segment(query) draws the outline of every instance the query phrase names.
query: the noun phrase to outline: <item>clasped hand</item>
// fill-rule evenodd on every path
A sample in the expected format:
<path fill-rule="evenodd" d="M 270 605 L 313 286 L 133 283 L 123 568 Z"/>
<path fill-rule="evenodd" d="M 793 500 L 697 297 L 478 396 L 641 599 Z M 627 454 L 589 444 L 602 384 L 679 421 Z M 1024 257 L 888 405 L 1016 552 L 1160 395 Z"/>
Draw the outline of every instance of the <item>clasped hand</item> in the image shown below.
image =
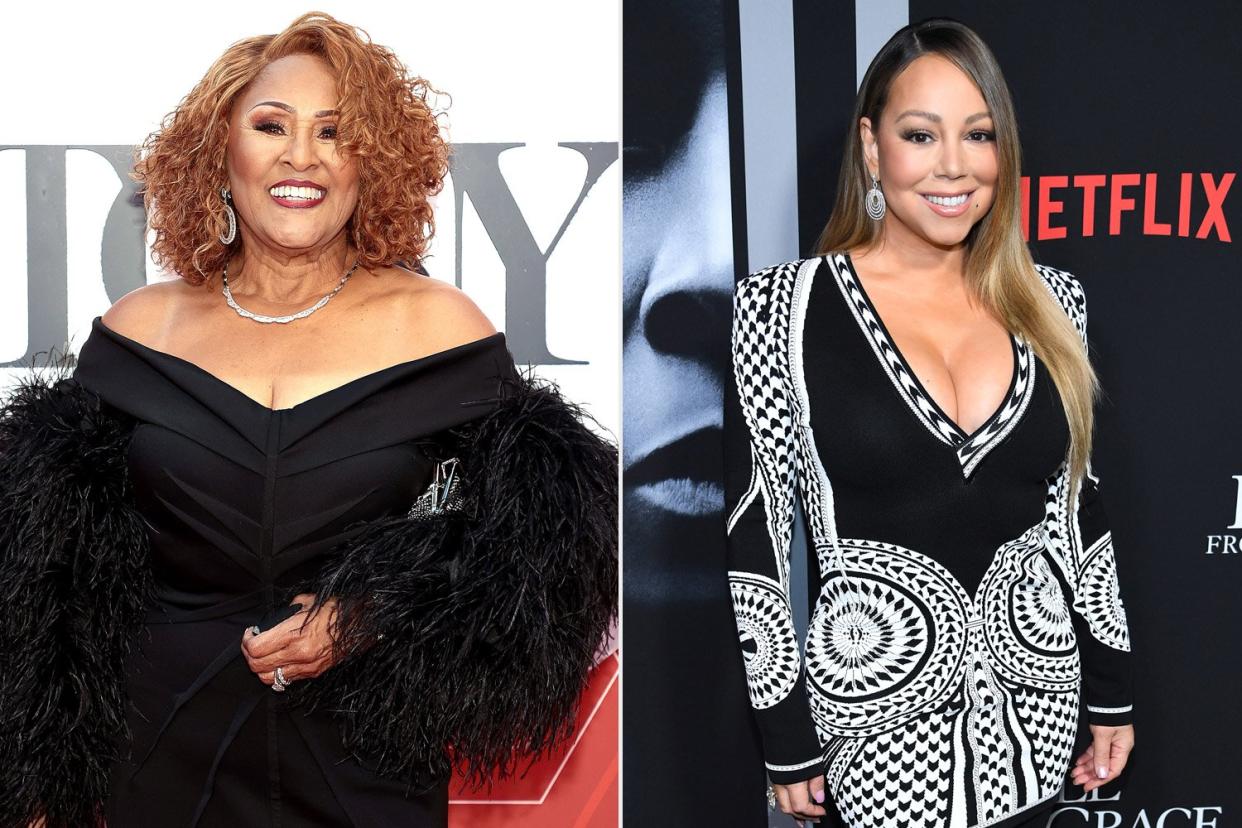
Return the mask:
<path fill-rule="evenodd" d="M 799 826 L 805 826 L 806 821 L 817 823 L 827 813 L 822 804 L 825 800 L 825 779 L 823 775 L 818 775 L 812 779 L 787 785 L 772 784 L 780 810 L 784 813 L 793 816 Z"/>
<path fill-rule="evenodd" d="M 1085 794 L 1116 779 L 1126 765 L 1135 741 L 1133 725 L 1113 727 L 1098 725 L 1089 725 L 1094 741 L 1078 758 L 1070 771 L 1073 784 L 1082 786 Z"/>
<path fill-rule="evenodd" d="M 264 684 L 273 685 L 276 667 L 282 668 L 282 675 L 289 682 L 318 676 L 333 664 L 331 628 L 336 616 L 336 598 L 328 598 L 317 610 L 311 618 L 307 620 L 308 609 L 304 609 L 256 636 L 248 627 L 242 635 L 241 650 L 250 668 Z M 309 608 L 316 597 L 312 594 L 298 594 L 289 603 L 300 603 L 305 608 Z"/>

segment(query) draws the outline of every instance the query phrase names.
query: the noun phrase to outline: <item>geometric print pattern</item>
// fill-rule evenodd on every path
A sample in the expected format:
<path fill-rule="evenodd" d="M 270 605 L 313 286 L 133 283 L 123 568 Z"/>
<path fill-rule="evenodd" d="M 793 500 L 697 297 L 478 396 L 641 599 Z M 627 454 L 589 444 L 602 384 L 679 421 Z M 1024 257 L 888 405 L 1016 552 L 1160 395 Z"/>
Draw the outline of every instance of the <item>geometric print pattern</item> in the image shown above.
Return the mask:
<path fill-rule="evenodd" d="M 731 535 L 741 515 L 751 508 L 757 489 L 762 498 L 763 514 L 771 547 L 770 578 L 756 573 L 731 572 L 730 582 L 738 634 L 744 658 L 749 694 L 755 709 L 767 709 L 785 700 L 796 685 L 802 664 L 789 601 L 789 560 L 796 494 L 795 441 L 795 403 L 790 384 L 785 334 L 796 268 L 784 264 L 746 276 L 735 286 L 732 334 L 732 365 L 752 457 L 752 481 L 730 518 L 726 530 Z"/>
<path fill-rule="evenodd" d="M 1080 695 L 1076 687 L 1073 691 L 1052 693 L 1033 690 L 1018 686 L 1011 690 L 1014 706 L 1027 726 L 1034 752 L 1034 761 L 1038 777 L 1038 784 L 1041 791 L 1060 788 L 1064 772 L 1070 761 L 1077 730 Z"/>
<path fill-rule="evenodd" d="M 816 615 L 816 629 L 823 633 L 814 640 L 815 661 L 822 669 L 821 684 L 832 698 L 858 698 L 890 693 L 903 684 L 912 676 L 930 645 L 931 625 L 924 603 L 895 584 L 872 579 L 833 577 L 825 585 L 824 598 Z"/>
<path fill-rule="evenodd" d="M 773 581 L 753 573 L 730 571 L 729 576 L 733 607 L 741 644 L 751 703 L 757 709 L 765 709 L 785 698 L 797 680 L 799 669 L 798 643 L 792 621 L 792 614 L 785 591 Z"/>
<path fill-rule="evenodd" d="M 1086 330 L 1087 314 L 1085 293 L 1079 281 L 1069 273 L 1041 264 L 1036 264 L 1035 268 L 1042 278 L 1046 287 L 1066 312 L 1085 345 L 1087 344 L 1087 334 Z"/>
<path fill-rule="evenodd" d="M 825 785 L 831 791 L 839 791 L 842 787 L 845 776 L 855 765 L 858 753 L 862 750 L 869 740 L 858 738 L 831 737 L 827 740 L 823 755 L 823 762 L 825 769 Z"/>
<path fill-rule="evenodd" d="M 1100 641 L 1118 650 L 1131 651 L 1126 613 L 1121 599 L 1115 559 L 1112 546 L 1111 532 L 1106 531 L 1086 552 L 1081 569 L 1075 601 L 1076 606 L 1087 621 L 1092 634 Z"/>
<path fill-rule="evenodd" d="M 1078 514 L 1082 500 L 1096 496 L 1098 480 L 1093 476 L 1089 465 L 1076 502 L 1070 504 L 1070 483 L 1067 457 L 1053 477 L 1048 489 L 1044 529 L 1046 546 L 1060 566 L 1073 591 L 1073 608 L 1084 617 L 1093 636 L 1102 643 L 1121 651 L 1131 651 L 1126 615 L 1120 593 L 1111 533 L 1108 529 L 1085 550 L 1079 527 Z M 1058 300 L 1080 335 L 1084 348 L 1088 348 L 1086 297 L 1080 282 L 1068 272 L 1042 265 L 1035 266 L 1051 294 Z"/>
<path fill-rule="evenodd" d="M 1067 691 L 1076 689 L 1082 676 L 1075 631 L 1065 597 L 1051 570 L 1044 551 L 1042 524 L 1036 524 L 1019 538 L 1003 545 L 998 551 L 983 578 L 979 590 L 986 640 L 995 669 L 1011 681 L 1046 690 Z"/>
<path fill-rule="evenodd" d="M 857 276 L 848 252 L 824 257 L 835 276 L 835 280 L 855 318 L 890 379 L 907 406 L 935 437 L 954 447 L 964 476 L 968 478 L 980 461 L 1008 435 L 1019 421 L 1034 395 L 1035 378 L 1033 350 L 1025 338 L 1009 332 L 1013 358 L 1012 380 L 999 409 L 971 434 L 966 434 L 943 410 L 921 383 L 892 338 Z"/>
<path fill-rule="evenodd" d="M 780 265 L 751 275 L 741 280 L 735 289 L 732 358 L 737 389 L 760 475 L 778 580 L 783 587 L 788 587 L 788 560 L 794 509 L 795 466 L 793 458 L 794 430 L 794 398 L 791 393 L 785 335 L 788 325 L 789 301 L 796 271 L 793 265 Z"/>
<path fill-rule="evenodd" d="M 848 826 L 987 825 L 1050 797 L 1060 790 L 1076 725 L 1081 669 L 1068 607 L 1043 553 L 1041 523 L 999 547 L 973 598 L 940 563 L 913 550 L 875 540 L 840 538 L 835 549 L 820 552 L 838 555 L 843 567 L 827 573 L 808 633 L 806 663 L 813 717 L 826 751 L 827 783 Z"/>
<path fill-rule="evenodd" d="M 1080 501 L 1094 490 L 1095 484 L 1089 475 L 1081 484 L 1079 501 L 1071 505 L 1069 499 L 1070 482 L 1067 461 L 1063 462 L 1050 482 L 1045 502 L 1046 514 L 1043 526 L 1044 544 L 1073 590 L 1073 607 L 1086 621 L 1092 636 L 1105 645 L 1127 653 L 1131 649 L 1126 612 L 1122 601 L 1110 529 L 1106 531 L 1085 551 L 1077 519 Z"/>
<path fill-rule="evenodd" d="M 973 801 L 967 800 L 967 806 L 973 805 L 978 815 L 976 824 L 987 824 L 1001 818 L 1023 804 L 1017 797 L 1015 752 L 1006 732 L 1002 713 L 1008 701 L 980 650 L 974 649 L 966 682 L 966 728 L 971 737 L 968 744 L 972 758 Z"/>
<path fill-rule="evenodd" d="M 1055 583 L 1047 558 L 1037 552 L 1027 557 L 1023 564 L 1027 574 L 1024 580 L 1014 585 L 1011 601 L 1012 613 L 1009 621 L 1015 633 L 1023 635 L 1034 650 L 1057 653 L 1067 653 L 1076 650 L 1076 639 L 1068 607 L 1061 598 L 1059 584 Z M 1042 551 L 1041 545 L 1036 550 Z"/>
<path fill-rule="evenodd" d="M 1009 684 L 991 672 L 981 649 L 972 643 L 973 655 L 964 680 L 948 703 L 895 729 L 872 737 L 829 737 L 826 742 L 826 783 L 846 824 L 854 828 L 987 826 L 1055 796 L 1060 790 L 1070 761 L 1076 730 L 1079 700 L 1078 691 L 1046 692 Z M 1018 735 L 1019 742 L 1011 741 L 1011 731 Z"/>
<path fill-rule="evenodd" d="M 807 633 L 806 660 L 813 715 L 822 738 L 837 735 L 875 735 L 895 728 L 944 703 L 960 682 L 965 661 L 965 635 L 971 612 L 969 598 L 951 573 L 932 558 L 893 544 L 864 539 L 838 539 L 837 550 L 841 566 L 827 574 Z"/>
<path fill-rule="evenodd" d="M 848 825 L 869 828 L 900 826 L 904 828 L 939 828 L 949 824 L 950 792 L 953 775 L 947 771 L 953 766 L 953 719 L 943 716 L 924 716 L 906 727 L 864 740 L 841 740 L 858 744 L 851 762 L 840 780 L 825 778 L 842 817 Z"/>
<path fill-rule="evenodd" d="M 996 549 L 973 597 L 940 562 L 917 551 L 872 539 L 837 537 L 832 490 L 814 444 L 799 341 L 810 278 L 825 263 L 905 404 L 932 434 L 956 450 L 964 477 L 1013 428 L 1033 396 L 1035 359 L 1027 342 L 1012 336 L 1016 364 L 1010 393 L 998 412 L 973 435 L 964 435 L 924 392 L 884 330 L 843 254 L 771 267 L 740 280 L 735 291 L 733 363 L 757 472 L 728 526 L 761 494 L 772 546 L 773 576 L 729 572 L 753 705 L 759 709 L 787 698 L 805 667 L 807 701 L 823 752 L 827 786 L 849 826 L 986 826 L 1056 795 L 1067 771 L 1077 721 L 1082 671 L 1070 611 L 1049 560 L 1059 568 L 1094 622 L 1093 635 L 1128 644 L 1109 541 L 1084 551 L 1062 466 L 1047 490 L 1044 519 Z M 820 592 L 813 611 L 803 661 L 793 634 L 788 595 L 788 558 L 795 501 L 799 496 L 820 572 Z M 1064 305 L 1085 343 L 1085 297 L 1078 282 L 1062 271 L 1036 266 L 1050 291 Z"/>

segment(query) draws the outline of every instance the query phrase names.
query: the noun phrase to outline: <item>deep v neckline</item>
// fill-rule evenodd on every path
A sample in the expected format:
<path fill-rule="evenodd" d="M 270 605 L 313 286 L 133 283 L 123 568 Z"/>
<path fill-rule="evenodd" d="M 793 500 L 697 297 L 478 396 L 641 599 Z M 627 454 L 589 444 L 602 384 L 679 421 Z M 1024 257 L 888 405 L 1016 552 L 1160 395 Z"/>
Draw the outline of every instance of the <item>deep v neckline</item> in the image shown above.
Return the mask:
<path fill-rule="evenodd" d="M 102 322 L 102 317 L 95 317 L 93 324 L 105 334 L 146 353 L 171 362 L 204 378 L 244 401 L 259 411 L 270 415 L 291 414 L 336 396 L 364 383 L 375 382 L 391 373 L 410 368 L 433 359 L 449 356 L 454 352 L 476 347 L 495 338 L 504 336 L 503 332 L 497 332 L 473 341 L 382 368 L 354 378 L 303 400 L 291 406 L 276 408 L 266 405 L 235 386 L 194 362 L 144 344 L 112 329 Z"/>
<path fill-rule="evenodd" d="M 1012 394 L 1020 372 L 1018 343 L 1016 338 L 1011 332 L 1006 331 L 1011 353 L 1011 376 L 1005 392 L 1000 402 L 992 412 L 979 426 L 969 433 L 947 413 L 921 381 L 903 352 L 883 319 L 857 271 L 850 255 L 846 252 L 845 256 L 860 296 L 890 347 L 894 356 L 915 385 L 917 390 L 953 430 L 961 441 L 969 440 L 984 430 L 1002 411 L 1006 402 Z"/>
<path fill-rule="evenodd" d="M 859 325 L 888 376 L 913 413 L 933 435 L 956 450 L 964 475 L 968 477 L 980 460 L 1012 430 L 1030 402 L 1034 386 L 1034 360 L 1029 344 L 1016 334 L 1007 331 L 1012 357 L 1012 373 L 1006 392 L 997 408 L 974 431 L 967 433 L 940 405 L 925 387 L 898 346 L 859 278 L 849 252 L 843 252 L 834 266 L 838 283 Z"/>

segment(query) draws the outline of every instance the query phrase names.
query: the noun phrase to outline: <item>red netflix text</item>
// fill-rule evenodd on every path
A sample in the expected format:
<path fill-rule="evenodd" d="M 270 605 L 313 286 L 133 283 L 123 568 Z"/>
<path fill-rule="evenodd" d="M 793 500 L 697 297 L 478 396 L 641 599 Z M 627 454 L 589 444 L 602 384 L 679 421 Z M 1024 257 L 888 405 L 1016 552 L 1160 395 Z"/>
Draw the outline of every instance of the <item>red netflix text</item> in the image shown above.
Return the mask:
<path fill-rule="evenodd" d="M 1034 189 L 1035 240 L 1102 235 L 1106 224 L 1108 235 L 1180 236 L 1231 242 L 1231 236 L 1224 209 L 1225 199 L 1236 176 L 1234 172 L 1220 174 L 1184 172 L 1179 174 L 1134 173 L 1063 175 L 1041 176 L 1033 180 L 1024 176 L 1021 181 L 1022 226 L 1025 239 L 1031 240 L 1032 194 Z M 1169 192 L 1157 202 L 1157 194 L 1166 188 L 1175 188 L 1176 202 Z"/>

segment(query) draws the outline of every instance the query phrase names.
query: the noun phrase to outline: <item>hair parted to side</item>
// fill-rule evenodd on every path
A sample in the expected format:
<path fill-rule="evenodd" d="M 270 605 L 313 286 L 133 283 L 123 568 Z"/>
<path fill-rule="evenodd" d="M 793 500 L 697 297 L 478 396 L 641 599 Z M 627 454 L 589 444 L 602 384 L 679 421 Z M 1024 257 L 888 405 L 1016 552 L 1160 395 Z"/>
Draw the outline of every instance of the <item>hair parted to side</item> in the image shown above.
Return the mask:
<path fill-rule="evenodd" d="M 421 77 L 411 76 L 392 50 L 371 42 L 365 31 L 342 23 L 322 12 L 308 12 L 279 34 L 249 37 L 231 45 L 155 131 L 137 148 L 132 178 L 140 183 L 150 229 L 154 231 L 153 260 L 162 268 L 198 285 L 220 270 L 242 243 L 240 233 L 231 245 L 222 245 L 217 237 L 227 229 L 227 218 L 219 190 L 228 183 L 225 160 L 230 113 L 237 98 L 268 64 L 292 54 L 310 54 L 323 58 L 334 72 L 340 94 L 336 149 L 358 162 L 359 199 L 347 227 L 363 268 L 384 267 L 402 259 L 416 265 L 422 258 L 434 231 L 434 214 L 428 199 L 442 189 L 448 166 L 449 149 L 427 97 L 442 94 Z"/>
<path fill-rule="evenodd" d="M 866 214 L 864 197 L 871 184 L 862 148 L 860 119 L 867 116 L 878 131 L 894 79 L 917 57 L 934 53 L 951 61 L 977 84 L 993 119 L 998 157 L 998 177 L 995 200 L 986 216 L 973 226 L 966 239 L 966 284 L 976 299 L 999 317 L 1010 331 L 1026 338 L 1049 369 L 1064 404 L 1071 434 L 1070 467 L 1074 498 L 1091 454 L 1094 402 L 1101 389 L 1077 330 L 1039 276 L 1021 230 L 1021 152 L 1016 117 L 1010 92 L 994 54 L 972 29 L 951 18 L 930 18 L 904 27 L 895 33 L 873 59 L 861 83 L 847 131 L 832 215 L 816 243 L 817 255 L 851 249 L 870 249 L 880 243 L 881 225 Z"/>

